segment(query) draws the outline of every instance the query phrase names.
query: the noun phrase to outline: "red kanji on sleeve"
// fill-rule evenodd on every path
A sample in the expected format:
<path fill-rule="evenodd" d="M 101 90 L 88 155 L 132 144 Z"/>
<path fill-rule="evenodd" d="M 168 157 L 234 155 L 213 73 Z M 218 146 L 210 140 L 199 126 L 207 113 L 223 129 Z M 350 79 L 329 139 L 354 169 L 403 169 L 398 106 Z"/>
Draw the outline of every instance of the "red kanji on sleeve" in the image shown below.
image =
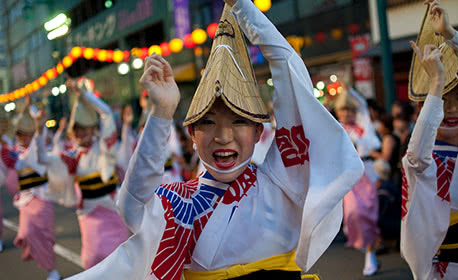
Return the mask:
<path fill-rule="evenodd" d="M 298 126 L 294 126 L 289 130 L 283 127 L 276 131 L 276 143 L 281 155 L 285 167 L 289 167 L 297 165 L 303 165 L 307 159 L 309 162 L 309 156 L 308 151 L 310 143 L 309 139 L 305 138 L 304 130 L 302 125 Z"/>

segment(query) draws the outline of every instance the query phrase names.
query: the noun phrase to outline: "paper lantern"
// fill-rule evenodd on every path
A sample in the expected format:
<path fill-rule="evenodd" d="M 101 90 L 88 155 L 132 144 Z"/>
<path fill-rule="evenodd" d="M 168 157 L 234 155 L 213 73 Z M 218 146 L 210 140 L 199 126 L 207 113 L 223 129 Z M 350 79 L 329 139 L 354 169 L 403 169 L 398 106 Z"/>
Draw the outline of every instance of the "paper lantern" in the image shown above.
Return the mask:
<path fill-rule="evenodd" d="M 181 39 L 175 38 L 170 41 L 169 46 L 171 51 L 177 53 L 181 51 L 183 47 L 183 41 Z"/>
<path fill-rule="evenodd" d="M 60 62 L 59 62 L 56 67 L 56 70 L 58 74 L 59 74 L 63 73 L 64 69 L 64 67 L 62 63 Z"/>
<path fill-rule="evenodd" d="M 304 46 L 307 47 L 311 46 L 313 42 L 313 41 L 312 37 L 308 36 L 304 36 Z"/>
<path fill-rule="evenodd" d="M 331 31 L 331 36 L 336 40 L 340 40 L 343 36 L 343 32 L 340 28 L 336 28 Z"/>
<path fill-rule="evenodd" d="M 33 88 L 32 92 L 33 92 L 37 91 L 40 87 L 40 86 L 37 80 L 36 79 L 33 83 L 32 81 L 32 90 Z"/>
<path fill-rule="evenodd" d="M 97 59 L 102 62 L 105 62 L 107 59 L 107 50 L 101 49 L 97 54 Z"/>
<path fill-rule="evenodd" d="M 27 93 L 31 93 L 33 90 L 33 85 L 30 83 L 25 86 Z"/>
<path fill-rule="evenodd" d="M 124 59 L 125 62 L 128 62 L 130 58 L 130 53 L 127 49 L 126 51 L 123 51 Z"/>
<path fill-rule="evenodd" d="M 140 53 L 140 57 L 143 59 L 145 59 L 148 55 L 148 48 L 142 48 Z"/>
<path fill-rule="evenodd" d="M 72 48 L 70 53 L 71 55 L 72 56 L 76 58 L 80 57 L 82 53 L 82 51 L 81 47 L 75 46 L 77 47 L 74 47 Z"/>
<path fill-rule="evenodd" d="M 195 44 L 192 38 L 192 35 L 190 34 L 186 34 L 183 39 L 183 43 L 186 48 L 191 48 L 195 47 Z"/>
<path fill-rule="evenodd" d="M 318 32 L 315 36 L 315 40 L 319 43 L 323 43 L 326 39 L 327 37 L 325 33 L 323 32 Z"/>
<path fill-rule="evenodd" d="M 124 55 L 123 51 L 119 50 L 117 50 L 113 52 L 113 60 L 115 63 L 119 63 L 123 61 L 124 57 Z"/>
<path fill-rule="evenodd" d="M 94 49 L 90 48 L 86 48 L 83 52 L 83 56 L 85 59 L 89 59 L 88 60 L 93 58 L 94 56 Z"/>
<path fill-rule="evenodd" d="M 113 52 L 114 54 L 113 50 L 107 50 L 107 56 L 106 61 L 108 62 L 112 62 L 113 60 Z"/>
<path fill-rule="evenodd" d="M 202 56 L 203 52 L 203 49 L 200 47 L 196 47 L 194 50 L 195 57 L 196 56 Z"/>
<path fill-rule="evenodd" d="M 195 44 L 202 44 L 206 41 L 207 37 L 207 36 L 206 32 L 202 29 L 196 29 L 191 33 L 192 39 Z"/>
<path fill-rule="evenodd" d="M 48 80 L 44 75 L 38 78 L 38 82 L 40 86 L 40 87 L 45 86 L 48 82 Z"/>
<path fill-rule="evenodd" d="M 161 55 L 162 54 L 162 50 L 161 50 L 160 46 L 156 45 L 152 45 L 148 50 L 148 55 L 152 55 L 154 53 Z"/>
<path fill-rule="evenodd" d="M 160 47 L 162 52 L 162 56 L 167 56 L 171 54 L 171 51 L 168 43 L 166 42 L 164 42 L 160 44 Z"/>
<path fill-rule="evenodd" d="M 348 31 L 350 34 L 354 34 L 358 33 L 360 29 L 359 25 L 355 24 L 350 24 L 348 27 Z"/>
<path fill-rule="evenodd" d="M 257 8 L 263 12 L 264 12 L 268 11 L 271 7 L 271 0 L 254 0 L 254 3 Z"/>
<path fill-rule="evenodd" d="M 52 68 L 52 69 L 47 70 L 45 74 L 46 78 L 49 80 L 51 80 L 57 77 L 57 73 L 56 68 Z"/>
<path fill-rule="evenodd" d="M 73 63 L 73 59 L 69 56 L 65 56 L 62 61 L 62 63 L 65 68 L 69 68 Z"/>
<path fill-rule="evenodd" d="M 218 26 L 218 24 L 217 23 L 213 23 L 207 26 L 207 30 L 208 36 L 212 38 L 213 39 L 216 33 Z"/>

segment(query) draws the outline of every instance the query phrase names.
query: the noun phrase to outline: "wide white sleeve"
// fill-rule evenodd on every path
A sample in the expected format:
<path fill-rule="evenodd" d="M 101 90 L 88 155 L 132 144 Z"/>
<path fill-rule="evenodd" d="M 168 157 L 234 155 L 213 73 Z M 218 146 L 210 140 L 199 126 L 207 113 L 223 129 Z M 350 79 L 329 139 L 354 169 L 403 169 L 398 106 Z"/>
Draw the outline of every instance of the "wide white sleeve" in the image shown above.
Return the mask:
<path fill-rule="evenodd" d="M 137 146 L 131 159 L 123 182 L 121 188 L 117 205 L 122 218 L 131 231 L 136 233 L 142 223 L 145 209 L 145 204 L 151 200 L 157 187 L 161 185 L 164 172 L 164 164 L 166 160 L 166 156 L 165 149 L 170 131 L 171 121 L 162 119 L 149 115 L 144 129 Z"/>
<path fill-rule="evenodd" d="M 144 205 L 144 213 L 145 217 L 139 226 L 137 232 L 121 245 L 112 253 L 101 262 L 95 266 L 81 273 L 67 279 L 70 280 L 98 280 L 102 279 L 119 280 L 129 279 L 134 280 L 156 279 L 152 273 L 151 268 L 159 246 L 166 224 L 164 216 L 164 210 L 159 196 L 155 195 L 148 203 Z"/>
<path fill-rule="evenodd" d="M 443 102 L 442 98 L 432 95 L 428 95 L 421 110 L 412 134 L 408 147 L 406 157 L 406 163 L 404 168 L 414 169 L 416 172 L 420 173 L 433 163 L 432 154 L 433 148 L 437 133 L 437 131 L 444 116 L 443 107 Z"/>
<path fill-rule="evenodd" d="M 296 263 L 305 271 L 309 270 L 330 244 L 339 230 L 342 218 L 342 198 L 362 176 L 363 165 L 350 140 L 342 127 L 320 103 L 314 96 L 312 82 L 303 61 L 270 21 L 248 0 L 238 0 L 233 11 L 244 33 L 253 44 L 259 46 L 263 54 L 269 62 L 274 88 L 274 109 L 277 125 L 275 140 L 268 153 L 264 164 L 260 166 L 292 201 L 303 207 L 303 218 L 301 226 L 301 233 L 297 251 Z"/>
<path fill-rule="evenodd" d="M 411 269 L 414 279 L 434 279 L 434 268 L 432 264 L 432 260 L 446 235 L 450 221 L 450 203 L 438 195 L 437 176 L 437 167 L 432 155 L 437 131 L 443 117 L 443 100 L 439 97 L 428 95 L 421 111 L 410 140 L 407 152 L 402 161 L 404 174 L 402 186 L 401 252 Z"/>
<path fill-rule="evenodd" d="M 117 137 L 116 126 L 112 111 L 108 105 L 99 98 L 98 98 L 91 92 L 86 92 L 81 96 L 100 114 L 100 138 L 99 142 L 101 154 L 99 158 L 99 166 L 101 177 L 103 182 L 108 182 L 114 173 L 116 164 L 117 147 L 116 145 L 117 141 Z"/>

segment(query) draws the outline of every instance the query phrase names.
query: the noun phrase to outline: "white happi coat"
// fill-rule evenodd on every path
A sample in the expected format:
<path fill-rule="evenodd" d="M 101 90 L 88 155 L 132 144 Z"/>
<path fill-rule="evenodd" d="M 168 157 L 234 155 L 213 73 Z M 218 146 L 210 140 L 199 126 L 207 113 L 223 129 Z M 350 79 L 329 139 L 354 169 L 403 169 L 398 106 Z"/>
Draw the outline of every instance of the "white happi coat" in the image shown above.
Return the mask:
<path fill-rule="evenodd" d="M 433 259 L 445 237 L 450 224 L 450 213 L 458 213 L 458 169 L 455 164 L 458 147 L 435 142 L 437 131 L 444 116 L 443 105 L 443 100 L 438 97 L 428 95 L 422 108 L 410 140 L 407 152 L 402 161 L 404 174 L 402 188 L 402 195 L 401 252 L 411 268 L 414 278 L 427 280 L 434 279 L 458 279 L 458 263 L 433 263 Z M 451 41 L 446 41 L 455 51 L 458 56 L 458 31 Z"/>
<path fill-rule="evenodd" d="M 313 95 L 313 86 L 303 61 L 265 16 L 248 0 L 239 0 L 233 8 L 233 12 L 245 34 L 252 43 L 259 46 L 269 62 L 275 89 L 274 108 L 277 124 L 276 138 L 269 151 L 263 164 L 258 167 L 251 165 L 230 185 L 216 181 L 207 173 L 197 179 L 188 182 L 160 186 L 165 158 L 164 149 L 170 130 L 170 121 L 150 116 L 130 164 L 121 189 L 118 207 L 126 223 L 134 235 L 101 263 L 87 271 L 75 276 L 70 279 L 180 279 L 183 269 L 202 271 L 221 269 L 237 264 L 244 264 L 292 251 L 297 249 L 296 262 L 304 271 L 308 271 L 330 244 L 339 230 L 342 219 L 342 198 L 360 178 L 363 172 L 363 166 L 349 138 L 343 129 Z"/>
<path fill-rule="evenodd" d="M 66 146 L 58 155 L 46 152 L 44 148 L 45 137 L 41 135 L 37 137 L 39 161 L 47 166 L 47 171 L 50 187 L 50 191 L 48 195 L 52 196 L 53 200 L 65 206 L 71 207 L 77 204 L 77 198 L 74 186 L 75 177 L 83 177 L 98 171 L 103 182 L 109 182 L 115 171 L 117 151 L 117 136 L 115 122 L 111 110 L 108 105 L 96 97 L 90 92 L 86 92 L 82 98 L 85 98 L 96 110 L 100 115 L 100 134 L 99 139 L 95 140 L 89 148 L 80 147 L 75 145 Z M 88 214 L 98 206 L 103 206 L 116 212 L 115 202 L 111 196 L 109 194 L 93 199 L 85 199 L 77 212 L 80 215 Z"/>

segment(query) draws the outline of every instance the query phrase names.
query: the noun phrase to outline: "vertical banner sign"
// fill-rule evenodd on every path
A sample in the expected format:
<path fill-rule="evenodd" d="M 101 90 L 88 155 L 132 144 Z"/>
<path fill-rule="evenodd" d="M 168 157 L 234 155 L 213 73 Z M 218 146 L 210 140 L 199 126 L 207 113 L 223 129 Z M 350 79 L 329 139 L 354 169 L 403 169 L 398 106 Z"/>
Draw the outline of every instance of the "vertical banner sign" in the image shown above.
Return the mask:
<path fill-rule="evenodd" d="M 355 88 L 364 95 L 365 98 L 375 98 L 375 90 L 373 78 L 373 70 L 370 58 L 361 58 L 360 56 L 370 49 L 370 42 L 369 35 L 363 35 L 359 36 L 349 37 L 353 60 L 353 71 L 355 83 Z"/>
<path fill-rule="evenodd" d="M 189 6 L 188 0 L 175 0 L 173 1 L 174 5 L 174 16 L 175 30 L 175 34 L 177 38 L 183 39 L 185 35 L 191 32 Z"/>

